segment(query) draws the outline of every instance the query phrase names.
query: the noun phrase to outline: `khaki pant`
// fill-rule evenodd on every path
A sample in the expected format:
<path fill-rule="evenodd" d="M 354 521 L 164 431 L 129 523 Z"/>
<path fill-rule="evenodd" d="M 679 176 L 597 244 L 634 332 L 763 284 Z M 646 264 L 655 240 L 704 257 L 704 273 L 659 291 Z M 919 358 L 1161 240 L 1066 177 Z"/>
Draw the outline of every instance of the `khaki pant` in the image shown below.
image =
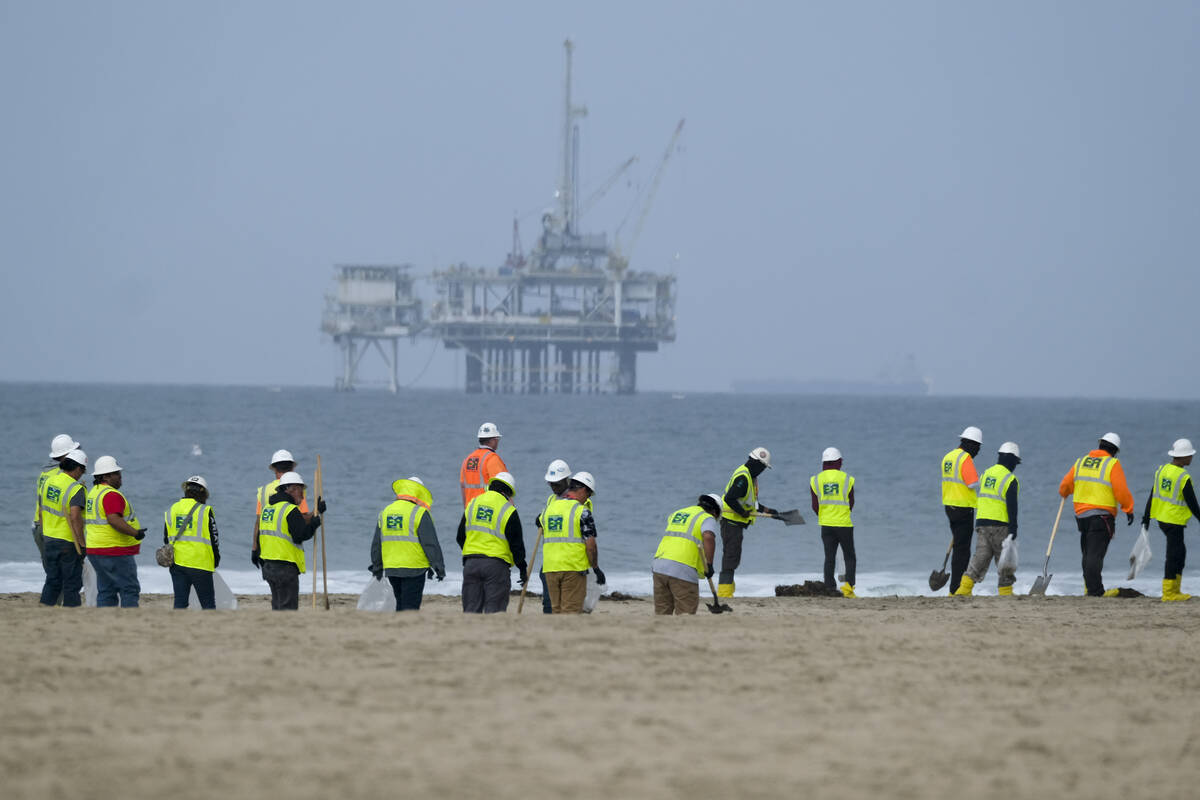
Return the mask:
<path fill-rule="evenodd" d="M 655 614 L 659 615 L 684 614 L 696 614 L 699 603 L 699 589 L 697 583 L 653 572 L 653 585 Z"/>
<path fill-rule="evenodd" d="M 570 613 L 576 614 L 581 613 L 587 589 L 586 572 L 561 571 L 544 573 L 553 614 Z"/>
<path fill-rule="evenodd" d="M 1007 525 L 979 525 L 976 530 L 975 550 L 965 573 L 977 584 L 985 577 L 991 563 L 998 562 L 1004 539 L 1008 536 L 1009 530 Z M 1005 571 L 999 572 L 998 586 L 1003 587 L 1012 586 L 1015 582 L 1015 573 Z"/>

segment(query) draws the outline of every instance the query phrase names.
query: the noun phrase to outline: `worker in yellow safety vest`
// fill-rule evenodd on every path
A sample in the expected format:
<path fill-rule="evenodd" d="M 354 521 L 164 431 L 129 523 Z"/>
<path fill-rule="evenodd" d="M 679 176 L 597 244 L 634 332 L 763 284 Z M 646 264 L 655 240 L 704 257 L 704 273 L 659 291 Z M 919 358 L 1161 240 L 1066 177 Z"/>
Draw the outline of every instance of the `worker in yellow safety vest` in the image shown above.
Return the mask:
<path fill-rule="evenodd" d="M 569 480 L 567 490 L 560 496 L 549 502 L 541 517 L 543 526 L 543 565 L 553 613 L 582 613 L 587 587 L 587 573 L 589 568 L 593 569 L 600 584 L 606 584 L 605 576 L 598 566 L 598 552 L 594 519 L 584 504 L 595 492 L 595 480 L 590 472 L 576 472 Z"/>
<path fill-rule="evenodd" d="M 1110 542 L 1115 534 L 1115 520 L 1118 508 L 1125 512 L 1128 525 L 1134 521 L 1134 499 L 1128 488 L 1122 466 L 1117 457 L 1122 441 L 1117 433 L 1109 432 L 1099 439 L 1098 447 L 1074 462 L 1060 482 L 1059 493 L 1062 498 L 1072 495 L 1077 526 L 1081 536 L 1082 568 L 1087 596 L 1117 596 L 1117 588 L 1106 591 L 1103 586 L 1102 575 L 1103 561 Z"/>
<path fill-rule="evenodd" d="M 123 484 L 122 472 L 114 457 L 105 454 L 97 458 L 93 469 L 94 485 L 86 497 L 85 518 L 87 557 L 97 576 L 97 607 L 116 607 L 135 607 L 139 606 L 140 590 L 135 556 L 140 552 L 140 545 L 147 532 L 140 524 L 129 502 L 120 490 Z"/>
<path fill-rule="evenodd" d="M 463 554 L 462 604 L 464 613 L 497 613 L 506 611 L 511 589 L 510 572 L 514 565 L 518 569 L 519 585 L 524 586 L 528 577 L 521 521 L 512 499 L 515 493 L 515 480 L 509 472 L 502 472 L 491 480 L 488 491 L 471 500 L 459 522 L 456 540 Z"/>
<path fill-rule="evenodd" d="M 959 446 L 947 453 L 941 461 L 940 472 L 942 501 L 952 534 L 951 578 L 948 591 L 952 596 L 958 589 L 963 575 L 970 561 L 975 512 L 979 479 L 973 460 L 978 455 L 982 442 L 982 432 L 977 426 L 967 426 L 960 435 Z"/>
<path fill-rule="evenodd" d="M 721 568 L 718 580 L 718 595 L 722 597 L 733 597 L 735 589 L 734 574 L 740 563 L 745 530 L 754 523 L 757 514 L 772 516 L 777 515 L 777 511 L 758 502 L 758 476 L 766 469 L 771 468 L 769 451 L 764 447 L 757 447 L 750 451 L 747 460 L 733 471 L 723 495 L 723 506 L 720 523 L 722 546 Z"/>
<path fill-rule="evenodd" d="M 976 514 L 976 540 L 974 554 L 955 594 L 959 596 L 971 596 L 975 585 L 983 580 L 991 563 L 996 563 L 998 576 L 998 595 L 1012 596 L 1015 577 L 1016 553 L 1008 559 L 1001 558 L 1006 548 L 1015 548 L 1018 528 L 1018 506 L 1019 484 L 1014 473 L 1017 466 L 1021 462 L 1019 446 L 1011 441 L 1001 445 L 998 451 L 997 462 L 980 476 Z"/>
<path fill-rule="evenodd" d="M 80 444 L 67 434 L 59 434 L 52 439 L 49 456 L 51 463 L 43 467 L 39 473 L 32 528 L 32 535 L 39 553 L 39 558 L 44 557 L 41 507 L 40 499 L 42 488 L 51 475 L 59 471 L 61 462 L 71 450 L 80 448 Z"/>
<path fill-rule="evenodd" d="M 40 604 L 52 606 L 61 602 L 64 607 L 81 606 L 81 598 L 83 557 L 86 551 L 84 516 L 87 492 L 80 480 L 87 466 L 87 455 L 77 448 L 67 453 L 60 462 L 58 471 L 51 473 L 41 484 L 39 500 L 43 537 L 43 565 L 46 575 L 40 598 Z"/>
<path fill-rule="evenodd" d="M 1181 592 L 1182 571 L 1186 563 L 1185 527 L 1193 516 L 1200 517 L 1200 512 L 1193 482 L 1185 468 L 1190 465 L 1196 451 L 1189 439 L 1177 439 L 1168 454 L 1172 460 L 1157 469 L 1142 519 L 1143 527 L 1149 528 L 1151 519 L 1156 520 L 1166 539 L 1162 602 L 1186 601 L 1192 596 Z"/>
<path fill-rule="evenodd" d="M 371 563 L 370 570 L 377 581 L 386 576 L 392 587 L 396 602 L 395 611 L 415 611 L 420 609 L 426 579 L 436 577 L 438 581 L 444 580 L 446 574 L 443 556 L 430 510 L 433 502 L 431 494 L 418 476 L 393 481 L 391 489 L 396 499 L 383 509 L 378 516 L 370 552 Z"/>
<path fill-rule="evenodd" d="M 252 562 L 260 564 L 263 577 L 268 583 L 271 591 L 273 610 L 298 610 L 299 590 L 299 575 L 304 573 L 306 568 L 303 542 L 311 539 L 319 527 L 326 503 L 318 497 L 317 512 L 306 519 L 300 508 L 306 486 L 301 476 L 292 470 L 280 476 L 277 486 L 260 513 L 258 527 L 258 549 L 252 553 Z"/>
<path fill-rule="evenodd" d="M 269 504 L 270 498 L 277 490 L 281 476 L 295 470 L 298 463 L 289 451 L 285 449 L 279 449 L 272 455 L 269 468 L 275 476 L 273 480 L 256 489 L 256 508 L 251 547 L 251 559 L 254 566 L 259 567 L 258 555 L 259 551 L 259 522 L 263 508 Z M 302 497 L 298 507 L 303 516 L 308 519 L 310 511 L 306 498 Z"/>
<path fill-rule="evenodd" d="M 810 478 L 810 497 L 812 510 L 818 515 L 824 552 L 824 585 L 830 589 L 839 588 L 844 597 L 853 598 L 856 579 L 856 556 L 853 525 L 851 513 L 855 502 L 854 488 L 855 479 L 842 470 L 842 454 L 837 447 L 827 447 L 822 454 L 822 471 Z M 836 556 L 839 546 L 842 551 L 845 569 L 843 580 L 840 588 L 835 580 Z"/>
<path fill-rule="evenodd" d="M 471 500 L 485 492 L 491 481 L 499 473 L 508 471 L 506 465 L 497 453 L 502 435 L 494 423 L 486 422 L 479 427 L 477 435 L 478 447 L 465 457 L 460 469 L 460 485 L 464 510 Z"/>
<path fill-rule="evenodd" d="M 696 614 L 699 604 L 699 583 L 701 576 L 712 578 L 716 536 L 719 528 L 717 520 L 721 512 L 721 496 L 714 493 L 699 496 L 695 504 L 677 510 L 667 517 L 666 530 L 657 547 L 652 565 L 655 615 Z"/>
<path fill-rule="evenodd" d="M 169 568 L 173 584 L 175 609 L 188 609 L 191 591 L 194 588 L 202 610 L 216 609 L 213 572 L 220 564 L 219 536 L 212 507 L 208 505 L 209 493 L 206 480 L 201 476 L 195 475 L 186 479 L 181 485 L 184 496 L 164 513 L 163 541 L 173 547 L 173 562 Z"/>

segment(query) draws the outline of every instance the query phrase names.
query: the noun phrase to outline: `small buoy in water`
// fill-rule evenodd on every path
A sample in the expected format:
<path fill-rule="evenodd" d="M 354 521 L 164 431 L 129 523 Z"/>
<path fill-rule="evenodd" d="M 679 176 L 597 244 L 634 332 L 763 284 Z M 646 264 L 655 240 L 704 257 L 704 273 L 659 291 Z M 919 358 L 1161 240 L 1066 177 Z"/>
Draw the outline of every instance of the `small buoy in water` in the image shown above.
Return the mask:
<path fill-rule="evenodd" d="M 202 456 L 202 449 L 198 443 L 193 443 L 191 450 L 191 454 L 194 456 Z"/>

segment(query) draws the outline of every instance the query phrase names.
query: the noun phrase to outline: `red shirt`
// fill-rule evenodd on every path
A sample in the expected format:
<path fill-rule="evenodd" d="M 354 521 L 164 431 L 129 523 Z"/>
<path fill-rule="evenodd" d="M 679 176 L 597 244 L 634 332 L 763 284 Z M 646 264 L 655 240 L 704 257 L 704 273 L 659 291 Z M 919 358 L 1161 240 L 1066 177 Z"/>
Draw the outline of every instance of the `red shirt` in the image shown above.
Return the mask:
<path fill-rule="evenodd" d="M 110 514 L 124 515 L 127 504 L 124 498 L 116 490 L 105 494 L 102 502 L 103 510 L 106 516 Z M 89 554 L 110 556 L 131 555 L 137 555 L 140 551 L 140 543 L 129 546 L 107 547 L 96 547 L 87 549 Z"/>

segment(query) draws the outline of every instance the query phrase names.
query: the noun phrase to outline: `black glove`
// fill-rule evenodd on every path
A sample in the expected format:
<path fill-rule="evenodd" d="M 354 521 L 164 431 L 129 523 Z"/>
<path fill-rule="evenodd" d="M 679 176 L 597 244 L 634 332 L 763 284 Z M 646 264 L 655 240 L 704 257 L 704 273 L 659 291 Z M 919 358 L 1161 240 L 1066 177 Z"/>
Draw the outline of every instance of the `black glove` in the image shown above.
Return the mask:
<path fill-rule="evenodd" d="M 426 579 L 433 579 L 435 576 L 435 570 L 430 566 L 427 570 Z"/>
<path fill-rule="evenodd" d="M 143 528 L 138 530 L 134 537 L 136 539 L 139 541 L 143 540 L 148 532 L 148 529 Z"/>
<path fill-rule="evenodd" d="M 220 564 L 220 558 L 219 554 L 214 554 L 214 569 L 218 568 Z"/>
<path fill-rule="evenodd" d="M 1134 521 L 1135 516 L 1133 512 L 1126 512 L 1127 525 L 1132 525 Z"/>
<path fill-rule="evenodd" d="M 519 567 L 519 585 L 523 587 L 526 585 L 528 579 L 527 574 L 527 567 Z"/>
<path fill-rule="evenodd" d="M 251 561 L 253 566 L 257 567 L 261 567 L 261 562 L 258 550 L 251 550 Z"/>
<path fill-rule="evenodd" d="M 382 568 L 378 569 L 371 569 L 370 571 L 372 575 L 375 580 L 381 580 L 384 574 Z"/>
<path fill-rule="evenodd" d="M 437 573 L 436 578 L 439 582 L 443 581 L 445 577 L 445 571 L 441 571 Z"/>
<path fill-rule="evenodd" d="M 705 578 L 711 578 L 714 574 L 714 570 L 712 564 L 707 564 L 704 571 Z"/>
<path fill-rule="evenodd" d="M 606 578 L 602 570 L 598 566 L 594 566 L 592 569 L 595 574 L 599 585 L 606 585 Z"/>
<path fill-rule="evenodd" d="M 324 514 L 328 505 L 325 502 L 322 497 L 318 497 L 317 502 L 317 510 L 318 514 Z"/>
<path fill-rule="evenodd" d="M 82 558 L 83 557 L 87 555 L 87 548 L 85 547 L 80 547 L 79 550 L 79 554 Z"/>
<path fill-rule="evenodd" d="M 771 517 L 777 517 L 779 512 L 775 509 L 763 506 L 760 513 Z"/>

